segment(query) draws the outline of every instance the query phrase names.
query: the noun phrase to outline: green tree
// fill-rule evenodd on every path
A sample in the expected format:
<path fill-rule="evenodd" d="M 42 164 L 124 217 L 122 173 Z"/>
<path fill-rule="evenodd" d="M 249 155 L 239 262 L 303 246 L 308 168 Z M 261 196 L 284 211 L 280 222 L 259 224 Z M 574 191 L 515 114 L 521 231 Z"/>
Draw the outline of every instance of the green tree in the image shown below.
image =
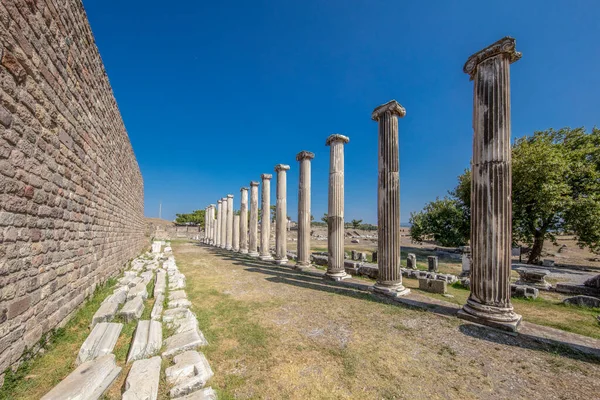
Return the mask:
<path fill-rule="evenodd" d="M 354 229 L 359 229 L 360 226 L 362 222 L 362 218 L 361 220 L 352 219 L 350 223 Z"/>
<path fill-rule="evenodd" d="M 202 229 L 204 226 L 204 218 L 205 210 L 195 210 L 191 213 L 185 214 L 176 214 L 175 222 L 178 224 L 190 224 L 199 225 Z"/>
<path fill-rule="evenodd" d="M 326 225 L 328 222 L 328 214 L 326 213 L 325 212 L 322 218 L 321 217 L 321 221 L 323 221 Z"/>
<path fill-rule="evenodd" d="M 518 139 L 513 146 L 512 181 L 513 242 L 526 244 L 532 248 L 528 258 L 528 263 L 539 263 L 545 239 L 555 240 L 556 233 L 569 232 L 575 235 L 581 248 L 586 246 L 596 252 L 600 251 L 600 130 L 594 127 L 589 134 L 582 128 L 565 128 L 558 130 L 537 131 L 533 135 Z M 468 169 L 459 178 L 458 184 L 445 204 L 435 204 L 438 200 L 427 205 L 422 212 L 410 216 L 414 225 L 411 229 L 412 240 L 421 241 L 423 237 L 441 235 L 440 226 L 445 226 L 462 231 L 461 226 L 468 226 L 470 218 L 470 199 L 471 173 Z M 427 214 L 435 212 L 444 220 L 433 223 Z M 461 219 L 454 218 L 452 208 L 460 209 L 463 213 Z M 442 207 L 449 208 L 443 213 L 439 212 Z"/>
<path fill-rule="evenodd" d="M 467 244 L 469 237 L 469 220 L 465 218 L 465 214 L 458 200 L 453 198 L 445 197 L 428 203 L 423 210 L 417 213 L 411 213 L 410 219 L 411 227 L 410 233 L 411 239 L 417 242 L 421 242 L 428 237 L 432 238 L 443 246 L 457 246 Z"/>

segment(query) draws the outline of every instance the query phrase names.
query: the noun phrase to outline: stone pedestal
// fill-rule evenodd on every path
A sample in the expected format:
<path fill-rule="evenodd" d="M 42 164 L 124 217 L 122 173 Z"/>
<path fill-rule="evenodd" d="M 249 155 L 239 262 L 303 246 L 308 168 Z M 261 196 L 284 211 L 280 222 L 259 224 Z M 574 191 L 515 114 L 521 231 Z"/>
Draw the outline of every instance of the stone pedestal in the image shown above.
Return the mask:
<path fill-rule="evenodd" d="M 261 174 L 262 184 L 262 198 L 261 207 L 262 211 L 261 222 L 261 227 L 260 260 L 272 261 L 273 257 L 270 253 L 270 230 L 271 226 L 270 221 L 271 214 L 270 209 L 270 181 L 273 175 L 269 174 Z"/>
<path fill-rule="evenodd" d="M 297 262 L 295 268 L 300 269 L 307 267 L 311 264 L 310 260 L 311 230 L 311 160 L 314 159 L 314 153 L 306 151 L 302 151 L 296 155 L 296 160 L 300 162 L 299 169 L 298 209 L 298 231 L 297 254 Z"/>
<path fill-rule="evenodd" d="M 221 199 L 222 203 L 222 207 L 221 228 L 221 243 L 219 247 L 223 249 L 225 249 L 227 245 L 227 222 L 228 204 L 227 199 L 226 197 Z"/>
<path fill-rule="evenodd" d="M 407 258 L 407 268 L 412 270 L 416 270 L 417 268 L 417 262 L 416 255 L 413 253 L 408 253 Z"/>
<path fill-rule="evenodd" d="M 438 262 L 438 257 L 436 256 L 429 256 L 427 257 L 428 263 L 428 271 L 431 272 L 437 273 L 439 271 Z"/>
<path fill-rule="evenodd" d="M 232 250 L 233 246 L 233 216 L 234 212 L 233 207 L 233 195 L 229 194 L 227 197 L 227 204 L 226 227 L 226 237 L 225 250 Z"/>
<path fill-rule="evenodd" d="M 258 248 L 258 189 L 259 183 L 255 181 L 250 181 L 250 209 L 249 232 L 249 256 L 254 257 L 259 257 Z"/>
<path fill-rule="evenodd" d="M 402 285 L 400 243 L 400 193 L 399 170 L 399 147 L 398 118 L 403 117 L 406 113 L 405 109 L 394 100 L 375 108 L 372 114 L 372 119 L 378 122 L 378 225 L 378 276 L 377 281 L 373 288 L 374 292 L 392 296 L 399 296 L 407 294 L 411 291 Z"/>
<path fill-rule="evenodd" d="M 240 250 L 239 240 L 240 236 L 240 216 L 238 215 L 234 215 L 233 218 L 233 225 L 232 246 L 232 250 L 235 252 L 239 252 Z"/>
<path fill-rule="evenodd" d="M 460 276 L 463 277 L 468 277 L 470 276 L 471 266 L 471 254 L 470 247 L 468 246 L 463 246 L 462 249 L 462 268 Z"/>
<path fill-rule="evenodd" d="M 471 291 L 469 299 L 457 316 L 470 321 L 510 331 L 516 331 L 522 317 L 514 312 L 510 299 L 510 291 L 512 216 L 511 145 L 510 96 L 510 64 L 521 58 L 521 54 L 515 50 L 515 42 L 513 38 L 506 37 L 470 57 L 464 67 L 464 72 L 469 74 L 474 83 L 473 142 L 471 212 L 471 251 L 472 256 L 471 277 Z"/>
<path fill-rule="evenodd" d="M 344 145 L 349 142 L 349 138 L 339 134 L 333 134 L 327 138 L 326 145 L 330 147 L 330 165 L 329 180 L 328 203 L 328 267 L 324 278 L 338 281 L 351 277 L 345 272 L 344 263 L 344 154 Z"/>
<path fill-rule="evenodd" d="M 221 229 L 223 213 L 223 202 L 221 198 L 217 202 L 217 211 L 215 231 L 215 246 L 217 247 L 221 247 Z"/>
<path fill-rule="evenodd" d="M 241 193 L 240 217 L 239 236 L 239 249 L 240 253 L 244 254 L 248 254 L 248 188 L 243 187 L 240 191 Z"/>
<path fill-rule="evenodd" d="M 550 290 L 553 286 L 545 280 L 545 277 L 550 274 L 550 271 L 544 269 L 532 268 L 518 268 L 516 270 L 520 277 L 518 281 L 514 284 L 519 285 L 531 286 L 543 290 Z"/>
<path fill-rule="evenodd" d="M 279 164 L 274 167 L 277 174 L 276 203 L 276 226 L 275 230 L 276 234 L 276 249 L 275 262 L 280 265 L 288 263 L 287 252 L 287 176 L 287 172 L 290 168 L 289 165 Z"/>

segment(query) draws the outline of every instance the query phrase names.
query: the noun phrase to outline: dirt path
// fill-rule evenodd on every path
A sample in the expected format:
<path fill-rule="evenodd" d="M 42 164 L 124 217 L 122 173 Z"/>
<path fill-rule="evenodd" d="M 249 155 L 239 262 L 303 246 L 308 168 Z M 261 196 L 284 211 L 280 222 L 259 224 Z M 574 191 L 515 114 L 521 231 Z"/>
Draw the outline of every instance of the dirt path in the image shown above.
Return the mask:
<path fill-rule="evenodd" d="M 337 287 L 318 278 L 300 274 L 293 270 L 235 257 L 230 253 L 190 243 L 173 243 L 179 268 L 187 277 L 188 295 L 210 345 L 204 351 L 215 372 L 211 385 L 219 391 L 219 398 L 314 399 L 318 398 L 405 399 L 592 399 L 600 392 L 600 365 L 597 360 L 586 360 L 560 349 L 522 348 L 514 337 L 481 329 L 454 318 L 447 318 L 426 312 L 383 303 L 363 292 Z"/>

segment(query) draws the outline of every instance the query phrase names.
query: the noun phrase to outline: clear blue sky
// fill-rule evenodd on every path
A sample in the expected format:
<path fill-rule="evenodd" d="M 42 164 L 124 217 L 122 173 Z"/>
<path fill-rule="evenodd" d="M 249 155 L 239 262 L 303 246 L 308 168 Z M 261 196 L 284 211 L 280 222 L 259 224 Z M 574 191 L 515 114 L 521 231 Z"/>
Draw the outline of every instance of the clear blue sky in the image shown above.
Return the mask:
<path fill-rule="evenodd" d="M 513 137 L 518 137 L 549 127 L 595 126 L 600 112 L 600 46 L 600 1 L 332 1 L 195 1 L 83 0 L 88 16 L 145 181 L 145 215 L 157 217 L 159 200 L 163 205 L 163 218 L 172 219 L 176 213 L 202 208 L 231 192 L 239 209 L 239 189 L 264 173 L 271 173 L 278 162 L 288 164 L 288 214 L 296 220 L 298 166 L 294 156 L 301 150 L 313 150 L 313 214 L 318 220 L 327 209 L 329 149 L 324 141 L 332 132 L 350 136 L 346 151 L 346 220 L 356 218 L 376 223 L 377 124 L 369 119 L 373 107 L 396 98 L 408 111 L 400 123 L 401 210 L 403 223 L 427 202 L 453 188 L 460 173 L 468 166 L 471 155 L 472 84 L 461 68 L 470 55 L 506 35 L 515 37 L 523 58 L 511 66 Z M 273 180 L 271 197 L 274 205 L 275 185 Z"/>

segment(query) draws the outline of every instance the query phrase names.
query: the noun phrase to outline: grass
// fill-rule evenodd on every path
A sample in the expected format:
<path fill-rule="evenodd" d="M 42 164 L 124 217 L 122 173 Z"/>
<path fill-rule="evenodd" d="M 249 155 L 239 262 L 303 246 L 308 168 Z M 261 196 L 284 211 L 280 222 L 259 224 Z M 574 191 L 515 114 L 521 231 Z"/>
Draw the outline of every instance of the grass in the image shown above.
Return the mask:
<path fill-rule="evenodd" d="M 43 354 L 21 364 L 16 372 L 7 371 L 4 384 L 0 391 L 0 399 L 5 400 L 32 399 L 40 398 L 65 377 L 75 368 L 76 357 L 82 344 L 90 332 L 89 326 L 93 316 L 104 299 L 111 294 L 117 279 L 110 279 L 103 285 L 98 287 L 94 293 L 74 315 L 72 319 L 63 327 L 54 330 L 45 346 Z"/>

